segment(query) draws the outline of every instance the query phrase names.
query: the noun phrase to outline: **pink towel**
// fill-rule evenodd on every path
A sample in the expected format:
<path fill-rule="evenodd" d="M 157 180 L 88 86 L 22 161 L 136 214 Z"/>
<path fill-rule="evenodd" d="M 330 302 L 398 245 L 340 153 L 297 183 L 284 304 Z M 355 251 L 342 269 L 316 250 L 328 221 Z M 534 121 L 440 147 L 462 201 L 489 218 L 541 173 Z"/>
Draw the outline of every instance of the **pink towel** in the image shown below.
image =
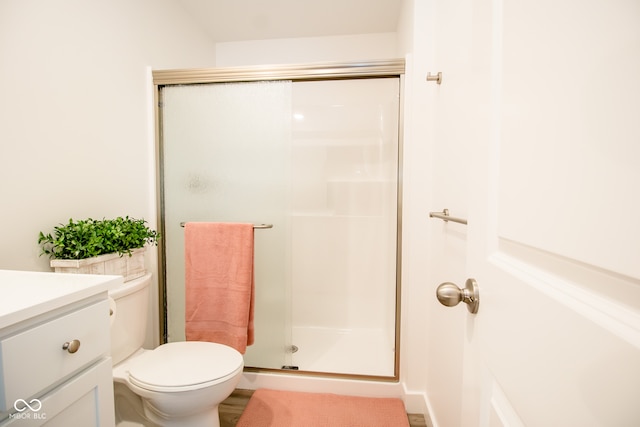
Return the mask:
<path fill-rule="evenodd" d="M 233 223 L 185 223 L 185 286 L 186 308 L 185 325 L 186 339 L 192 341 L 208 341 L 229 345 L 244 354 L 247 346 L 253 344 L 254 339 L 253 318 L 254 294 L 253 263 L 253 225 Z"/>

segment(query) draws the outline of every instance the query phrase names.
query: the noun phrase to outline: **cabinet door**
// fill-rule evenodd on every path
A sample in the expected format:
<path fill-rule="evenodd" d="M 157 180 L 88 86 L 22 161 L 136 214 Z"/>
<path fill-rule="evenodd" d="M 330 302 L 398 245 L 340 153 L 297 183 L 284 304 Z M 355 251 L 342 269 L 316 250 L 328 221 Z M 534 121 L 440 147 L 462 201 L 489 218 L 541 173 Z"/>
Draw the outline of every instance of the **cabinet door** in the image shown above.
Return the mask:
<path fill-rule="evenodd" d="M 0 427 L 34 427 L 38 426 L 55 427 L 81 426 L 86 427 L 113 427 L 115 423 L 112 374 L 112 364 L 110 358 L 106 358 L 48 393 L 37 401 L 29 400 L 30 407 L 19 405 L 20 408 L 25 407 L 24 411 L 13 414 L 6 420 L 0 423 Z"/>
<path fill-rule="evenodd" d="M 60 381 L 80 371 L 109 354 L 109 307 L 107 299 L 83 308 L 74 310 L 19 333 L 0 340 L 0 411 L 10 411 L 16 401 L 38 395 Z M 73 354 L 62 350 L 62 344 L 73 339 L 81 343 L 79 350 Z M 24 374 L 27 366 L 29 375 Z"/>

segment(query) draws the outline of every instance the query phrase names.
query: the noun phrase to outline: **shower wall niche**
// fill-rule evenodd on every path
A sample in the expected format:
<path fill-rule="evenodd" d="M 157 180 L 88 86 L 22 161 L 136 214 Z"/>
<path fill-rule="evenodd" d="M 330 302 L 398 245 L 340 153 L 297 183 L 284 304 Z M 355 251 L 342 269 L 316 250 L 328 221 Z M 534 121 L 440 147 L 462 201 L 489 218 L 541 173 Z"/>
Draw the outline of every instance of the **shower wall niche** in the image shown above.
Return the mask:
<path fill-rule="evenodd" d="M 255 344 L 245 354 L 245 366 L 261 369 L 379 377 L 397 376 L 396 342 L 397 274 L 399 230 L 399 113 L 400 77 L 294 81 L 243 82 L 161 86 L 161 163 L 165 266 L 167 341 L 184 341 L 184 253 L 182 221 L 207 221 L 269 223 L 273 228 L 255 230 Z"/>

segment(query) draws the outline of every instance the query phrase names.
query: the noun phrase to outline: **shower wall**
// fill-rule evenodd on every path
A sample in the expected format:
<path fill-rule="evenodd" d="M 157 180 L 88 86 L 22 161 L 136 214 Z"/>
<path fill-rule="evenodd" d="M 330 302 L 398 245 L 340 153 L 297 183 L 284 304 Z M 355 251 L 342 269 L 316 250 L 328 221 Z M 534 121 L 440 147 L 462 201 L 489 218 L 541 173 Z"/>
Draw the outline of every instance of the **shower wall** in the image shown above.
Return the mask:
<path fill-rule="evenodd" d="M 180 221 L 215 221 L 272 223 L 273 229 L 255 230 L 256 342 L 245 354 L 245 365 L 251 367 L 381 376 L 394 376 L 398 184 L 398 150 L 399 78 L 290 82 L 215 84 L 163 88 L 164 212 L 166 235 L 167 318 L 170 341 L 184 340 L 184 248 Z"/>

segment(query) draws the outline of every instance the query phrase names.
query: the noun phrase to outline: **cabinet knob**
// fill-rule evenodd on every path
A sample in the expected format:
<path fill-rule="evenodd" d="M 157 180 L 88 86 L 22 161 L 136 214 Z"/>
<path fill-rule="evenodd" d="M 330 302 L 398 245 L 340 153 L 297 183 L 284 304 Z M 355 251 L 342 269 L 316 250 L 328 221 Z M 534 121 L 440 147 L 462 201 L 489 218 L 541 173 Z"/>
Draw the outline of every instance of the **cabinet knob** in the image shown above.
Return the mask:
<path fill-rule="evenodd" d="M 78 340 L 73 340 L 69 342 L 65 342 L 62 347 L 63 350 L 67 350 L 68 352 L 73 354 L 73 353 L 77 352 L 80 346 L 80 341 Z"/>

